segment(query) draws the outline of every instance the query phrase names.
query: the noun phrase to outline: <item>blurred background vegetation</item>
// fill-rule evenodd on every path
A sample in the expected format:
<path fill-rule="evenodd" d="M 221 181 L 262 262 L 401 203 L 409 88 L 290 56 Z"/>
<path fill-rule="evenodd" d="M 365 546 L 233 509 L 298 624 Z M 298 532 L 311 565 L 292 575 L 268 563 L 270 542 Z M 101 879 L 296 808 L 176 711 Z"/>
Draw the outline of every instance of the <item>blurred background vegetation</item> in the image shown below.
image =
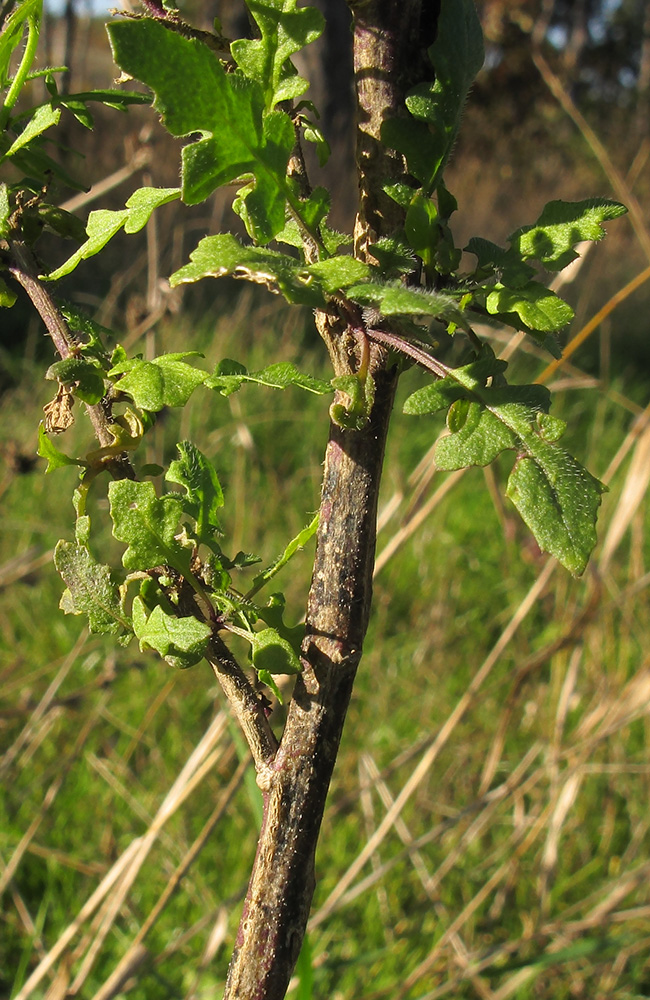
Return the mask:
<path fill-rule="evenodd" d="M 298 998 L 433 1000 L 438 997 L 621 1000 L 650 996 L 650 730 L 649 510 L 650 410 L 650 6 L 641 0 L 480 0 L 487 58 L 472 94 L 447 181 L 460 206 L 454 229 L 459 246 L 474 234 L 502 242 L 513 229 L 535 220 L 546 201 L 603 195 L 624 201 L 631 211 L 573 270 L 560 291 L 576 309 L 566 360 L 559 366 L 507 333 L 492 332 L 495 349 L 512 359 L 513 380 L 545 380 L 555 392 L 554 413 L 571 421 L 569 446 L 609 487 L 602 509 L 599 546 L 585 578 L 576 582 L 540 553 L 502 494 L 509 463 L 448 475 L 435 472 L 429 452 L 441 425 L 395 413 L 382 492 L 374 613 L 321 838 L 312 929 L 291 992 Z M 62 586 L 50 561 L 55 541 L 71 535 L 73 469 L 46 476 L 35 455 L 38 419 L 53 387 L 41 378 L 54 356 L 39 322 L 21 301 L 3 315 L 0 330 L 0 795 L 0 996 L 58 998 L 195 998 L 219 996 L 253 857 L 260 807 L 251 769 L 206 664 L 180 674 L 134 647 L 117 649 L 57 610 Z M 285 358 L 320 376 L 328 369 L 311 318 L 256 289 L 225 280 L 171 293 L 165 281 L 205 234 L 238 226 L 222 194 L 195 209 L 166 205 L 140 236 L 119 237 L 60 286 L 134 350 L 201 350 L 212 363 L 231 356 L 253 368 Z M 185 412 L 167 411 L 158 422 L 148 461 L 167 463 L 180 436 L 194 439 L 216 464 L 225 487 L 227 548 L 259 552 L 269 562 L 316 509 L 327 426 L 326 401 L 250 388 L 226 400 L 204 392 Z M 59 160 L 89 191 L 61 187 L 61 201 L 84 217 L 91 208 L 119 208 L 141 184 L 177 185 L 179 148 L 145 108 L 124 115 L 98 109 L 93 133 L 69 119 L 59 137 Z M 344 0 L 322 0 L 329 31 L 303 58 L 334 154 L 321 174 L 312 162 L 312 179 L 333 190 L 333 224 L 350 231 L 356 204 L 349 18 Z M 71 1 L 48 14 L 42 63 L 69 65 L 70 92 L 110 85 L 115 73 L 104 33 L 105 12 Z M 186 18 L 207 28 L 216 15 L 230 37 L 248 29 L 242 4 L 184 4 Z M 311 551 L 293 560 L 282 581 L 294 621 L 302 616 Z M 38 250 L 55 267 L 71 250 L 42 241 Z M 63 450 L 83 449 L 87 429 L 74 427 Z M 404 376 L 400 399 L 421 383 L 412 370 Z M 107 534 L 97 542 L 105 560 L 118 552 Z"/>

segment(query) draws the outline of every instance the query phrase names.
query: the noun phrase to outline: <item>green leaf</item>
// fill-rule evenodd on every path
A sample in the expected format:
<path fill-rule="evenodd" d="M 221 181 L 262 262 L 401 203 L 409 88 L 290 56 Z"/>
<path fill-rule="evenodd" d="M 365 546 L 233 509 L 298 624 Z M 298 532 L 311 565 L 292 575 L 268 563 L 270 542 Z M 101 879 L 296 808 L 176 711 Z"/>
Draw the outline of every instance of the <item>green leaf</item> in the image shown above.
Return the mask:
<path fill-rule="evenodd" d="M 347 297 L 362 305 L 370 305 L 376 308 L 385 316 L 406 316 L 415 315 L 430 316 L 454 323 L 464 329 L 468 328 L 467 318 L 451 297 L 437 292 L 406 287 L 399 282 L 392 281 L 384 284 L 372 283 L 357 285 L 347 289 Z"/>
<path fill-rule="evenodd" d="M 45 378 L 51 380 L 55 380 L 64 385 L 74 385 L 72 393 L 90 405 L 95 405 L 102 399 L 105 393 L 104 379 L 105 374 L 101 367 L 93 361 L 82 358 L 72 357 L 52 364 L 46 373 Z"/>
<path fill-rule="evenodd" d="M 417 260 L 412 248 L 402 230 L 389 237 L 384 237 L 368 247 L 368 251 L 378 261 L 382 273 L 388 277 L 393 277 L 403 274 L 411 274 L 416 270 Z"/>
<path fill-rule="evenodd" d="M 301 665 L 300 660 L 290 643 L 285 639 L 273 628 L 266 628 L 250 634 L 249 639 L 252 648 L 251 653 L 252 661 L 257 671 L 265 671 L 272 675 L 279 674 L 295 674 L 301 672 Z"/>
<path fill-rule="evenodd" d="M 288 543 L 283 552 L 276 560 L 254 577 L 253 585 L 247 596 L 250 597 L 269 582 L 289 561 L 293 556 L 305 546 L 317 531 L 319 518 L 317 513 L 310 523 L 305 527 Z"/>
<path fill-rule="evenodd" d="M 514 248 L 505 249 L 483 238 L 473 237 L 465 249 L 477 257 L 479 269 L 488 269 L 498 274 L 503 283 L 511 288 L 516 288 L 526 284 L 535 274 L 534 268 L 524 262 Z"/>
<path fill-rule="evenodd" d="M 188 668 L 199 662 L 205 654 L 211 635 L 211 627 L 193 617 L 177 617 L 167 614 L 160 605 L 156 605 L 148 617 L 144 603 L 139 596 L 133 601 L 133 628 L 142 650 L 149 648 L 156 650 L 171 666 L 181 669 Z"/>
<path fill-rule="evenodd" d="M 370 277 L 373 270 L 371 266 L 353 257 L 340 255 L 331 257 L 308 266 L 305 270 L 316 278 L 326 293 L 333 294 L 339 290 L 344 290 L 357 283 Z"/>
<path fill-rule="evenodd" d="M 60 602 L 61 609 L 68 614 L 87 614 L 90 631 L 95 633 L 116 634 L 123 634 L 131 631 L 131 623 L 123 607 L 117 587 L 112 578 L 109 567 L 95 562 L 85 546 L 60 540 L 55 548 L 54 559 L 56 567 L 67 587 Z"/>
<path fill-rule="evenodd" d="M 206 378 L 205 384 L 208 388 L 217 389 L 223 396 L 228 396 L 238 390 L 244 382 L 253 382 L 273 388 L 284 389 L 290 386 L 295 386 L 316 394 L 327 394 L 333 391 L 332 383 L 318 379 L 301 372 L 291 362 L 278 362 L 251 374 L 241 363 L 225 359 L 216 366 L 214 373 Z"/>
<path fill-rule="evenodd" d="M 500 283 L 488 294 L 486 301 L 487 311 L 492 315 L 513 313 L 518 316 L 530 332 L 539 331 L 548 333 L 558 331 L 570 323 L 574 316 L 572 308 L 563 300 L 548 288 L 536 281 L 530 281 L 526 284 L 515 289 L 506 287 Z"/>
<path fill-rule="evenodd" d="M 127 200 L 125 209 L 119 211 L 99 210 L 91 212 L 88 218 L 86 230 L 88 238 L 76 252 L 56 270 L 45 276 L 40 276 L 47 280 L 56 280 L 72 272 L 81 261 L 97 254 L 123 226 L 128 234 L 136 233 L 145 225 L 156 208 L 180 197 L 180 188 L 158 188 L 146 187 L 138 190 Z"/>
<path fill-rule="evenodd" d="M 9 308 L 13 306 L 17 299 L 17 295 L 6 283 L 1 277 L 0 279 L 0 307 Z"/>
<path fill-rule="evenodd" d="M 38 447 L 37 452 L 38 456 L 45 459 L 48 463 L 45 473 L 47 474 L 60 467 L 71 465 L 84 466 L 84 462 L 70 457 L 58 450 L 46 433 L 44 427 L 42 420 L 38 429 Z"/>
<path fill-rule="evenodd" d="M 189 554 L 176 539 L 180 519 L 183 512 L 183 502 L 180 496 L 168 495 L 158 498 L 152 482 L 135 482 L 128 480 L 111 481 L 108 489 L 114 537 L 128 545 L 122 559 L 123 565 L 129 570 L 147 570 L 159 565 L 170 565 L 184 575 L 189 574 Z"/>
<path fill-rule="evenodd" d="M 596 540 L 595 521 L 604 486 L 555 443 L 565 428 L 562 422 L 547 416 L 551 396 L 544 386 L 507 386 L 503 378 L 505 363 L 497 360 L 489 347 L 485 346 L 480 357 L 469 365 L 449 371 L 446 377 L 407 398 L 404 409 L 408 413 L 434 412 L 447 405 L 451 407 L 448 425 L 452 433 L 440 439 L 434 451 L 435 464 L 442 470 L 453 470 L 473 465 L 486 465 L 505 449 L 517 450 L 518 458 L 509 480 L 507 492 L 542 548 L 552 554 L 571 572 L 578 575 L 583 571 Z"/>
<path fill-rule="evenodd" d="M 174 354 L 162 355 L 150 361 L 135 359 L 117 365 L 108 372 L 109 378 L 118 375 L 127 368 L 126 374 L 116 382 L 116 388 L 130 396 L 139 408 L 152 412 L 158 412 L 165 406 L 179 407 L 184 406 L 196 388 L 206 380 L 206 372 L 184 362 L 182 358 L 189 356 L 197 356 L 197 352 L 183 352 Z"/>
<path fill-rule="evenodd" d="M 16 152 L 26 146 L 35 138 L 40 135 L 47 129 L 54 125 L 58 124 L 61 112 L 49 103 L 36 108 L 30 120 L 21 133 L 3 155 L 10 158 Z"/>
<path fill-rule="evenodd" d="M 182 154 L 182 197 L 187 204 L 196 204 L 204 200 L 218 187 L 252 173 L 254 181 L 241 190 L 239 196 L 245 207 L 245 218 L 250 235 L 258 242 L 266 243 L 284 227 L 286 199 L 289 191 L 286 175 L 288 161 L 295 142 L 295 131 L 289 116 L 278 110 L 264 116 L 265 103 L 261 85 L 238 72 L 227 74 L 214 52 L 201 41 L 185 38 L 153 20 L 143 19 L 112 23 L 108 27 L 115 60 L 123 70 L 145 83 L 155 94 L 155 107 L 161 114 L 168 130 L 175 136 L 188 136 L 198 132 L 203 137 L 184 147 Z"/>
<path fill-rule="evenodd" d="M 9 81 L 10 64 L 11 56 L 22 40 L 24 27 L 29 19 L 40 16 L 42 9 L 42 0 L 25 0 L 13 9 L 4 24 L 0 37 L 0 88 L 6 87 Z"/>
<path fill-rule="evenodd" d="M 301 95 L 309 86 L 308 82 L 296 74 L 294 69 L 288 62 L 291 56 L 320 36 L 324 26 L 323 15 L 314 7 L 296 8 L 296 0 L 247 0 L 247 5 L 260 30 L 261 37 L 257 39 L 238 39 L 231 44 L 231 52 L 241 71 L 248 77 L 258 82 L 264 94 L 265 107 L 270 110 L 280 101 L 293 99 Z"/>
<path fill-rule="evenodd" d="M 534 225 L 520 228 L 507 239 L 521 259 L 537 259 L 550 271 L 560 271 L 579 255 L 572 249 L 576 244 L 584 240 L 599 241 L 605 236 L 604 222 L 619 217 L 628 211 L 624 205 L 610 200 L 599 198 L 575 202 L 553 201 L 547 204 Z"/>
<path fill-rule="evenodd" d="M 182 283 L 193 282 L 209 276 L 216 278 L 229 275 L 264 285 L 272 291 L 280 291 L 287 301 L 317 307 L 325 305 L 325 296 L 320 286 L 309 273 L 307 269 L 293 258 L 275 251 L 243 245 L 232 234 L 220 234 L 202 239 L 190 256 L 191 262 L 172 274 L 169 280 L 172 288 Z"/>
<path fill-rule="evenodd" d="M 183 502 L 185 510 L 196 522 L 197 538 L 199 542 L 211 543 L 214 533 L 220 530 L 217 510 L 224 505 L 223 493 L 215 468 L 197 447 L 187 440 L 176 444 L 180 458 L 171 462 L 165 477 L 167 481 L 183 486 L 186 492 Z"/>
<path fill-rule="evenodd" d="M 484 54 L 481 29 L 473 0 L 442 0 L 437 25 L 436 42 L 427 50 L 435 72 L 435 82 L 421 84 L 407 94 L 406 103 L 413 119 L 394 118 L 386 120 L 382 127 L 382 141 L 406 155 L 410 172 L 424 184 L 424 194 L 429 195 L 435 190 L 454 143 L 460 124 L 463 107 L 470 87 L 483 62 Z"/>
<path fill-rule="evenodd" d="M 583 573 L 596 540 L 595 524 L 598 510 L 605 487 L 586 470 L 569 454 L 550 443 L 537 439 L 532 457 L 519 457 L 509 478 L 506 493 L 515 505 L 542 549 L 554 555 L 572 574 L 577 576 Z"/>

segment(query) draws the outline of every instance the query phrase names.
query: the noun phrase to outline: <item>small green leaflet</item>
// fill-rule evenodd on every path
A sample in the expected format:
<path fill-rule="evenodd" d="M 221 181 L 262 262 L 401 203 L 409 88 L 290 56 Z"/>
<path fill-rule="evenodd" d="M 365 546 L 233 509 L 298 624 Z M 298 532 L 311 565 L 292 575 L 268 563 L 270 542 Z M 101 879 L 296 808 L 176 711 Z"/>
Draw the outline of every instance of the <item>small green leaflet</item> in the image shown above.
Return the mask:
<path fill-rule="evenodd" d="M 173 667 L 183 669 L 193 666 L 203 658 L 211 636 L 210 626 L 194 617 L 177 617 L 167 614 L 160 605 L 156 605 L 148 617 L 144 603 L 139 596 L 133 600 L 133 629 L 139 641 L 141 651 L 150 648 L 155 650 Z"/>
<path fill-rule="evenodd" d="M 179 407 L 184 406 L 196 388 L 206 380 L 206 372 L 187 364 L 183 359 L 187 357 L 203 356 L 197 352 L 191 351 L 162 355 L 148 362 L 138 358 L 121 361 L 108 372 L 109 377 L 122 376 L 116 383 L 116 388 L 130 396 L 139 408 L 152 412 L 158 412 L 165 406 Z"/>
<path fill-rule="evenodd" d="M 156 208 L 180 197 L 180 188 L 157 188 L 147 187 L 136 190 L 126 203 L 126 208 L 120 211 L 98 210 L 89 214 L 86 230 L 88 239 L 73 255 L 58 268 L 48 275 L 42 276 L 43 280 L 56 280 L 72 272 L 81 261 L 97 254 L 123 226 L 127 234 L 133 234 L 143 228 Z"/>
<path fill-rule="evenodd" d="M 247 0 L 247 5 L 260 30 L 261 39 L 238 39 L 231 44 L 231 52 L 241 71 L 248 77 L 258 82 L 264 94 L 266 108 L 270 110 L 280 101 L 293 99 L 301 95 L 309 86 L 308 82 L 298 75 L 289 61 L 290 57 L 320 36 L 324 26 L 323 15 L 314 7 L 296 8 L 296 0 Z"/>
<path fill-rule="evenodd" d="M 108 489 L 114 537 L 128 545 L 122 559 L 123 564 L 127 570 L 147 570 L 159 565 L 170 565 L 184 575 L 189 575 L 189 552 L 180 545 L 176 538 L 180 519 L 183 512 L 183 502 L 179 495 L 166 495 L 158 499 L 152 482 L 135 482 L 128 479 L 110 482 Z"/>
<path fill-rule="evenodd" d="M 369 305 L 375 307 L 385 316 L 405 316 L 416 315 L 437 317 L 447 322 L 452 322 L 463 329 L 468 329 L 467 318 L 452 298 L 442 293 L 405 287 L 400 281 L 391 281 L 384 284 L 370 283 L 355 285 L 347 289 L 347 297 L 362 305 Z"/>
<path fill-rule="evenodd" d="M 252 587 L 246 595 L 249 599 L 271 580 L 289 561 L 294 555 L 304 547 L 317 531 L 319 517 L 317 513 L 310 523 L 299 532 L 288 544 L 281 555 L 269 566 L 255 576 Z"/>
<path fill-rule="evenodd" d="M 293 674 L 301 672 L 300 660 L 291 644 L 277 632 L 275 628 L 268 627 L 257 632 L 250 633 L 247 637 L 251 644 L 251 658 L 256 670 L 260 672 L 267 672 L 272 675 L 277 674 Z"/>
<path fill-rule="evenodd" d="M 74 394 L 90 405 L 95 405 L 101 400 L 105 393 L 104 379 L 105 374 L 101 367 L 96 362 L 83 358 L 71 357 L 52 364 L 45 374 L 45 379 L 56 380 L 63 385 L 72 385 Z"/>
<path fill-rule="evenodd" d="M 543 385 L 507 386 L 503 378 L 505 363 L 495 359 L 489 347 L 485 346 L 480 357 L 469 365 L 449 371 L 446 377 L 418 391 L 406 400 L 403 412 L 414 414 L 431 413 L 449 406 L 447 422 L 450 434 L 440 439 L 435 449 L 434 459 L 438 468 L 450 471 L 474 465 L 490 464 L 503 450 L 512 449 L 519 454 L 509 480 L 507 492 L 541 547 L 553 554 L 574 576 L 582 573 L 596 541 L 595 522 L 604 486 L 555 443 L 563 431 L 562 423 L 547 415 L 550 399 L 548 391 Z"/>
<path fill-rule="evenodd" d="M 143 19 L 111 23 L 108 27 L 115 60 L 124 71 L 145 83 L 155 94 L 155 107 L 162 115 L 167 128 L 174 137 L 202 133 L 200 139 L 185 146 L 182 152 L 182 198 L 188 204 L 196 204 L 204 200 L 218 187 L 251 174 L 255 180 L 240 190 L 239 196 L 245 207 L 245 215 L 250 234 L 257 242 L 267 243 L 284 227 L 288 186 L 286 175 L 288 160 L 295 142 L 294 127 L 288 115 L 278 110 L 265 115 L 265 99 L 259 84 L 238 72 L 227 74 L 215 54 L 204 43 L 170 31 L 157 21 Z"/>
<path fill-rule="evenodd" d="M 109 567 L 96 563 L 86 548 L 81 545 L 60 540 L 55 549 L 54 560 L 56 567 L 67 587 L 61 599 L 60 606 L 63 611 L 69 614 L 87 614 L 91 632 L 123 635 L 132 632 L 130 619 L 125 612 L 119 596 L 117 587 L 112 579 Z"/>
<path fill-rule="evenodd" d="M 220 530 L 217 512 L 224 504 L 223 492 L 215 468 L 197 447 L 187 440 L 176 444 L 180 458 L 171 462 L 165 477 L 167 481 L 183 486 L 186 492 L 183 502 L 184 509 L 196 522 L 197 541 L 211 544 L 215 533 Z"/>
<path fill-rule="evenodd" d="M 315 394 L 327 394 L 333 391 L 332 383 L 301 373 L 291 362 L 278 362 L 258 371 L 250 373 L 242 364 L 226 358 L 217 365 L 213 374 L 205 379 L 205 385 L 220 392 L 225 397 L 239 390 L 244 382 L 251 382 L 278 389 L 283 389 L 293 385 Z"/>
<path fill-rule="evenodd" d="M 507 240 L 521 260 L 536 259 L 549 271 L 560 271 L 579 256 L 572 248 L 581 241 L 600 241 L 605 235 L 603 223 L 621 216 L 627 212 L 626 207 L 618 202 L 605 199 L 590 199 L 578 202 L 551 201 L 547 204 L 535 224 L 518 229 Z"/>
<path fill-rule="evenodd" d="M 0 278 L 0 307 L 10 308 L 17 301 L 17 296 L 15 292 L 13 292 L 2 278 Z"/>
<path fill-rule="evenodd" d="M 545 286 L 535 281 L 530 281 L 523 286 L 512 289 L 498 283 L 488 295 L 486 301 L 487 311 L 493 315 L 513 313 L 517 315 L 526 328 L 534 335 L 536 331 L 549 333 L 561 330 L 570 323 L 574 316 L 573 310 L 566 302 Z"/>
<path fill-rule="evenodd" d="M 406 104 L 413 118 L 392 118 L 385 121 L 382 128 L 382 141 L 406 155 L 410 172 L 423 184 L 424 194 L 429 195 L 435 190 L 454 143 L 460 124 L 463 107 L 470 87 L 483 62 L 484 57 L 482 33 L 473 0 L 442 0 L 438 19 L 436 40 L 427 52 L 435 71 L 435 82 L 420 84 L 407 95 Z"/>
<path fill-rule="evenodd" d="M 46 474 L 58 468 L 69 465 L 86 466 L 84 462 L 70 457 L 58 450 L 46 433 L 42 420 L 39 425 L 38 434 L 38 447 L 37 452 L 38 456 L 47 460 L 48 464 L 46 470 Z"/>
<path fill-rule="evenodd" d="M 11 157 L 16 152 L 26 146 L 34 139 L 52 126 L 58 124 L 61 113 L 60 109 L 54 108 L 49 103 L 36 108 L 30 120 L 21 133 L 4 154 L 4 157 Z"/>

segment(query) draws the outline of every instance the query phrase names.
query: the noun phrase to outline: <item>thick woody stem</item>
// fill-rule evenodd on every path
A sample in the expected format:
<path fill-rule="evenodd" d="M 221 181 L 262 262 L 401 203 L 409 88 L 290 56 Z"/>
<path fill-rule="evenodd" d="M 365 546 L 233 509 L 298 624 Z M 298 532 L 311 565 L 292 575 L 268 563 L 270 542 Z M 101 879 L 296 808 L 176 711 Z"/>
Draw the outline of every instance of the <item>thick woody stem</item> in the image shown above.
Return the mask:
<path fill-rule="evenodd" d="M 325 460 L 316 555 L 307 612 L 302 674 L 298 677 L 280 747 L 271 765 L 257 778 L 264 794 L 264 820 L 226 988 L 225 1000 L 282 1000 L 302 945 L 315 884 L 314 857 L 323 811 L 368 623 L 375 549 L 377 505 L 384 450 L 397 379 L 396 370 L 385 370 L 385 348 L 377 343 L 370 343 L 370 375 L 375 381 L 375 398 L 367 425 L 357 432 L 331 425 Z M 356 7 L 354 40 L 359 120 L 358 162 L 360 185 L 360 208 L 355 230 L 355 253 L 363 260 L 370 242 L 404 224 L 399 208 L 383 194 L 382 184 L 403 175 L 403 161 L 382 146 L 380 135 L 382 119 L 403 109 L 405 81 L 401 69 L 419 62 L 420 0 L 408 0 L 398 5 L 392 0 L 371 0 Z M 356 372 L 363 348 L 356 323 L 343 313 L 317 313 L 317 326 L 327 345 L 337 375 Z"/>

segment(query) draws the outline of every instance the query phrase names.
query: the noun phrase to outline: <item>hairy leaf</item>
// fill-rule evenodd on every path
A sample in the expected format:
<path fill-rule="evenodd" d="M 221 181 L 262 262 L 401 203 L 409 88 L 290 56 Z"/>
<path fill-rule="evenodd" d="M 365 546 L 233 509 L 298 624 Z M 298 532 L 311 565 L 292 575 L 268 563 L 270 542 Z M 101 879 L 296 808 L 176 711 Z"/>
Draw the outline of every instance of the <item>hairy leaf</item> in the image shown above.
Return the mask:
<path fill-rule="evenodd" d="M 159 565 L 169 565 L 186 575 L 189 570 L 189 555 L 187 550 L 183 549 L 176 538 L 180 518 L 183 512 L 183 502 L 179 496 L 167 495 L 157 498 L 152 482 L 134 482 L 126 479 L 110 482 L 108 490 L 114 537 L 128 545 L 122 559 L 123 565 L 130 570 L 147 570 Z"/>
<path fill-rule="evenodd" d="M 272 109 L 279 101 L 293 99 L 301 95 L 308 87 L 308 82 L 296 74 L 295 69 L 288 61 L 292 55 L 319 37 L 324 27 L 323 15 L 314 7 L 296 8 L 296 0 L 247 0 L 247 5 L 259 28 L 261 37 L 257 39 L 238 39 L 230 45 L 233 56 L 243 74 L 259 83 L 264 94 L 266 109 Z"/>
<path fill-rule="evenodd" d="M 46 371 L 45 378 L 51 380 L 58 380 L 62 385 L 73 386 L 73 393 L 88 404 L 95 405 L 101 400 L 105 393 L 104 380 L 104 372 L 98 364 L 93 361 L 82 358 L 71 357 L 55 363 Z"/>
<path fill-rule="evenodd" d="M 85 546 L 60 540 L 55 549 L 54 559 L 56 567 L 67 587 L 60 602 L 61 609 L 69 614 L 87 614 L 90 631 L 96 633 L 123 634 L 131 631 L 131 623 L 120 598 L 118 589 L 112 578 L 109 567 L 96 563 Z"/>
<path fill-rule="evenodd" d="M 182 154 L 182 198 L 188 204 L 200 203 L 218 187 L 251 173 L 255 180 L 240 193 L 250 233 L 257 242 L 266 243 L 283 228 L 288 190 L 286 169 L 295 138 L 293 123 L 285 112 L 275 111 L 265 117 L 265 101 L 260 85 L 239 72 L 227 74 L 213 51 L 200 41 L 182 37 L 152 19 L 112 23 L 108 28 L 116 62 L 125 71 L 145 83 L 155 94 L 155 107 L 162 115 L 167 129 L 175 136 L 188 136 L 198 132 L 203 137 L 184 147 Z"/>
<path fill-rule="evenodd" d="M 204 656 L 211 634 L 210 626 L 193 617 L 177 617 L 167 614 L 160 605 L 156 605 L 148 617 L 144 602 L 137 596 L 133 603 L 133 628 L 142 650 L 149 648 L 156 650 L 170 665 L 180 669 L 188 668 L 199 662 Z"/>
<path fill-rule="evenodd" d="M 3 155 L 7 157 L 12 157 L 14 153 L 26 146 L 35 138 L 52 126 L 58 124 L 61 114 L 60 109 L 53 108 L 49 103 L 35 109 L 31 118 L 23 130 Z"/>
<path fill-rule="evenodd" d="M 466 317 L 451 297 L 442 293 L 406 287 L 399 282 L 390 281 L 385 284 L 371 283 L 355 285 L 347 289 L 346 293 L 348 297 L 359 304 L 373 306 L 386 316 L 403 316 L 416 315 L 437 317 L 447 322 L 452 322 L 466 330 L 468 326 Z"/>
<path fill-rule="evenodd" d="M 435 190 L 454 143 L 460 124 L 462 111 L 470 86 L 483 63 L 484 55 L 481 29 L 473 0 L 442 0 L 437 26 L 436 42 L 427 50 L 435 72 L 435 82 L 420 84 L 407 95 L 406 103 L 413 119 L 398 118 L 388 119 L 382 127 L 382 140 L 406 156 L 410 172 L 423 183 L 425 195 L 429 195 Z"/>
<path fill-rule="evenodd" d="M 214 533 L 220 529 L 217 512 L 224 503 L 223 493 L 216 470 L 212 464 L 195 445 L 188 441 L 177 443 L 177 448 L 180 458 L 171 462 L 165 477 L 167 481 L 183 486 L 186 492 L 183 502 L 186 512 L 196 521 L 197 539 L 210 544 Z"/>
<path fill-rule="evenodd" d="M 243 245 L 232 234 L 220 234 L 202 239 L 190 256 L 191 263 L 187 264 L 170 276 L 170 284 L 174 287 L 178 284 L 197 281 L 207 276 L 218 277 L 230 275 L 264 285 L 272 291 L 278 291 L 290 302 L 317 307 L 325 304 L 324 294 L 318 283 L 309 274 L 306 268 L 293 258 L 275 251 Z"/>
<path fill-rule="evenodd" d="M 525 285 L 513 289 L 506 287 L 500 283 L 488 294 L 486 301 L 487 310 L 491 315 L 515 313 L 532 334 L 537 330 L 546 333 L 559 331 L 571 322 L 575 313 L 568 304 L 548 288 L 536 281 L 529 281 Z"/>
<path fill-rule="evenodd" d="M 283 389 L 293 385 L 315 394 L 327 394 L 333 391 L 332 383 L 318 379 L 301 372 L 291 362 L 278 362 L 256 372 L 249 372 L 241 363 L 226 358 L 216 366 L 213 375 L 206 377 L 205 386 L 218 390 L 223 396 L 228 396 L 238 390 L 244 382 L 252 382 L 278 389 Z"/>
<path fill-rule="evenodd" d="M 58 468 L 70 465 L 75 465 L 82 466 L 86 463 L 70 457 L 60 451 L 53 443 L 46 433 L 44 427 L 42 420 L 39 425 L 38 434 L 38 447 L 37 452 L 38 456 L 47 460 L 48 464 L 45 473 L 49 473 Z"/>
<path fill-rule="evenodd" d="M 605 199 L 589 199 L 578 202 L 551 201 L 547 204 L 534 225 L 520 228 L 508 238 L 514 250 L 521 259 L 537 259 L 548 271 L 560 271 L 579 256 L 572 248 L 581 241 L 600 241 L 605 235 L 603 223 L 627 213 L 626 207 L 619 203 Z"/>
<path fill-rule="evenodd" d="M 571 573 L 581 574 L 596 540 L 595 522 L 603 486 L 555 443 L 564 429 L 563 423 L 547 416 L 551 396 L 544 386 L 507 386 L 503 378 L 505 363 L 496 359 L 490 348 L 484 346 L 481 357 L 469 365 L 449 371 L 446 377 L 418 391 L 408 398 L 403 409 L 407 413 L 435 412 L 449 405 L 448 426 L 451 433 L 436 444 L 434 459 L 439 469 L 451 471 L 473 465 L 487 465 L 506 449 L 516 450 L 518 458 L 510 478 L 507 491 L 542 548 L 554 555 Z"/>
<path fill-rule="evenodd" d="M 109 377 L 125 373 L 116 383 L 116 388 L 130 396 L 139 408 L 152 412 L 158 412 L 165 406 L 179 407 L 184 406 L 196 388 L 206 380 L 206 372 L 189 365 L 182 359 L 189 356 L 201 356 L 194 352 L 181 352 L 173 354 L 162 355 L 149 362 L 141 359 L 134 359 L 118 364 L 109 371 Z"/>
<path fill-rule="evenodd" d="M 129 234 L 139 231 L 145 225 L 156 208 L 180 197 L 180 188 L 157 188 L 147 187 L 138 190 L 127 200 L 125 209 L 120 211 L 98 210 L 89 214 L 86 230 L 88 239 L 73 255 L 58 268 L 48 275 L 42 277 L 47 280 L 56 280 L 72 272 L 81 261 L 97 254 L 123 226 Z"/>
<path fill-rule="evenodd" d="M 281 555 L 269 566 L 255 576 L 253 582 L 253 586 L 248 596 L 256 592 L 273 578 L 289 561 L 296 553 L 304 547 L 317 531 L 319 518 L 317 513 L 310 523 L 297 534 L 288 544 Z"/>

